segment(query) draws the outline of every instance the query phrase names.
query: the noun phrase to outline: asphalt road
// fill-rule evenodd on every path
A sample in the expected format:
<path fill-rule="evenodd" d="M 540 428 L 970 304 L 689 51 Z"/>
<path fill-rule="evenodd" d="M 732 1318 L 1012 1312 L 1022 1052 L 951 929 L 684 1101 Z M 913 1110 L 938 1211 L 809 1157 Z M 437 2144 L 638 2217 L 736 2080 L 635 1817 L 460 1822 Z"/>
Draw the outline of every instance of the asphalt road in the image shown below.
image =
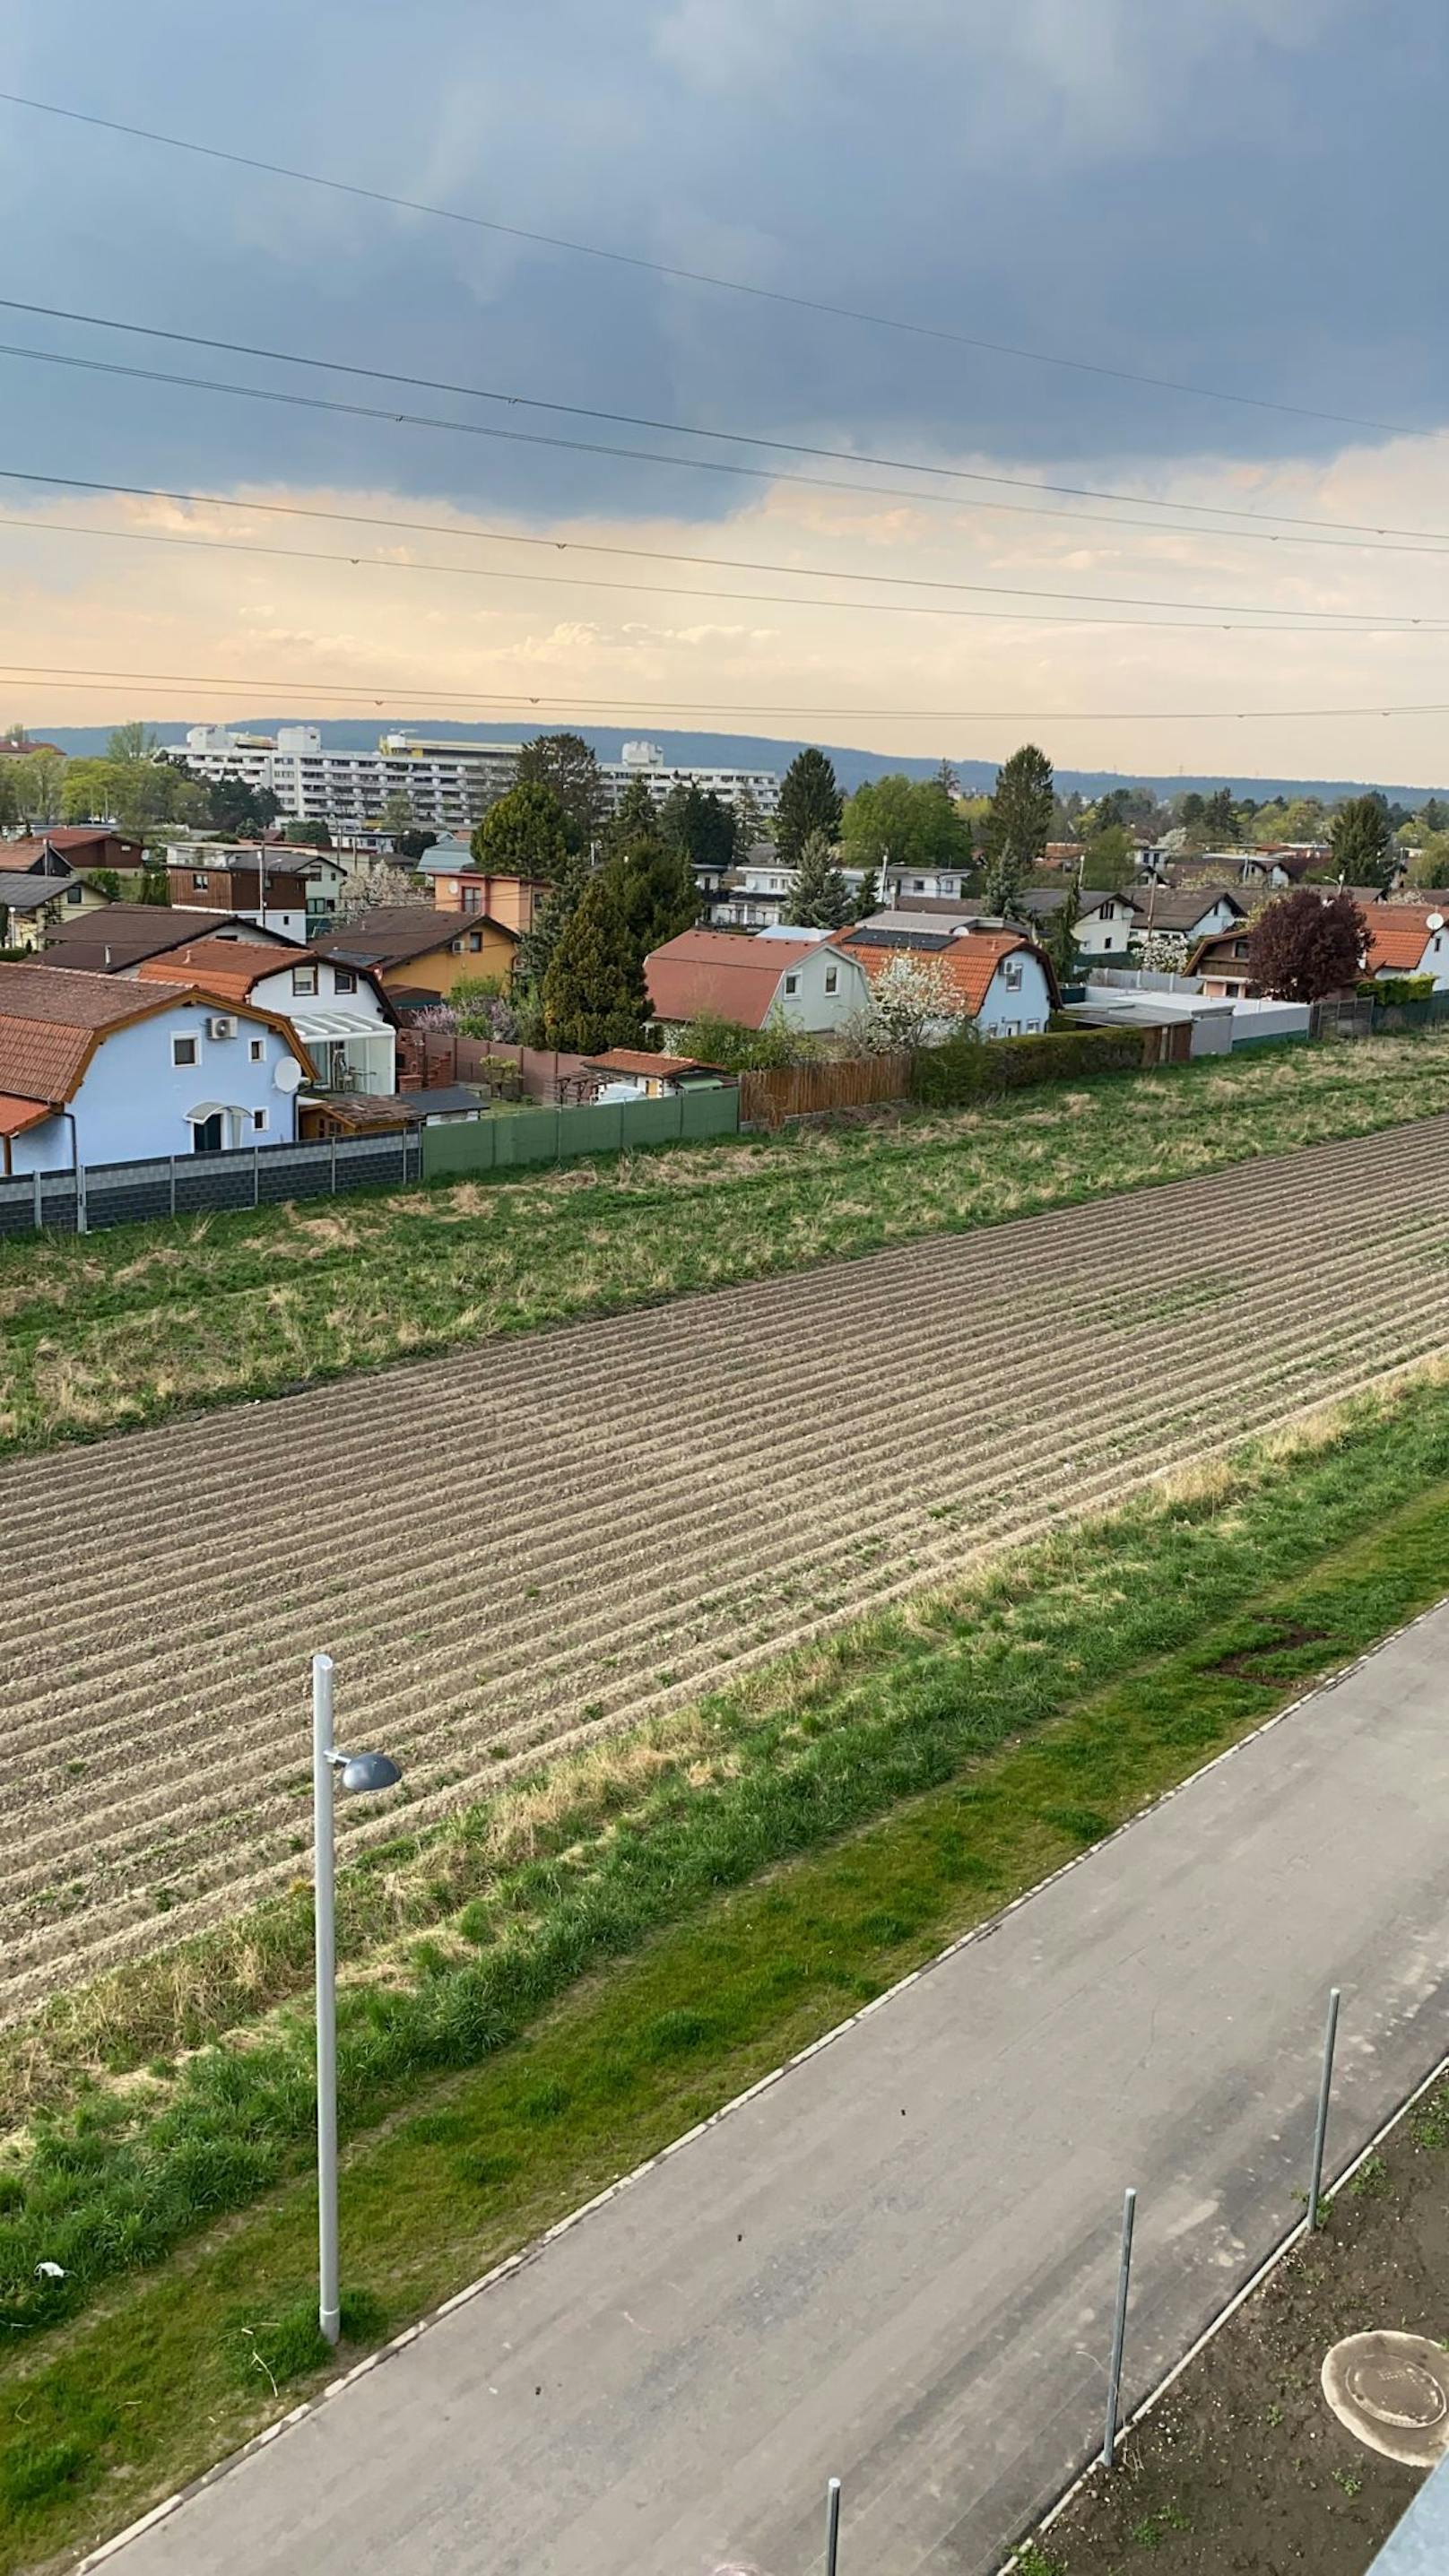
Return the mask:
<path fill-rule="evenodd" d="M 1101 2421 L 1123 2185 L 1140 2191 L 1125 2395 L 1143 2395 L 1299 2213 L 1327 1987 L 1345 1990 L 1330 2162 L 1340 2163 L 1449 2046 L 1449 1603 L 1358 1670 L 1216 1767 L 476 2297 L 211 2484 L 118 2555 L 117 2576 L 501 2576 L 705 2576 L 726 2565 L 797 2576 L 820 2567 L 826 2475 L 846 2481 L 840 2576 L 967 2576 L 986 2569 L 1085 2456 Z"/>

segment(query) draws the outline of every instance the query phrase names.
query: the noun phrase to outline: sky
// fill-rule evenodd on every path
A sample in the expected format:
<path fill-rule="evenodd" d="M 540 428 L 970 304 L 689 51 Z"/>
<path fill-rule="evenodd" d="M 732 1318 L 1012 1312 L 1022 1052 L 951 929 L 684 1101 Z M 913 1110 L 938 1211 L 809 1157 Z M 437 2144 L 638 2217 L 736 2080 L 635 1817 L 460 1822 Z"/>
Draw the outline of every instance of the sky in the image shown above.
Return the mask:
<path fill-rule="evenodd" d="M 0 294 L 28 303 L 423 379 L 429 389 L 0 308 L 0 380 L 0 467 L 215 497 L 220 505 L 0 483 L 1 722 L 367 713 L 706 727 L 995 759 L 1032 735 L 1064 766 L 1449 780 L 1449 496 L 1449 353 L 1439 155 L 1449 24 L 1435 0 L 1018 0 L 549 0 L 529 10 L 326 0 L 212 16 L 154 0 L 9 0 L 5 89 L 452 212 L 415 212 L 0 102 Z M 283 402 L 48 363 L 38 353 L 247 385 Z M 737 281 L 753 294 L 660 274 L 642 261 Z M 531 232 L 624 254 L 610 260 L 519 238 Z M 646 429 L 526 405 L 633 414 Z"/>

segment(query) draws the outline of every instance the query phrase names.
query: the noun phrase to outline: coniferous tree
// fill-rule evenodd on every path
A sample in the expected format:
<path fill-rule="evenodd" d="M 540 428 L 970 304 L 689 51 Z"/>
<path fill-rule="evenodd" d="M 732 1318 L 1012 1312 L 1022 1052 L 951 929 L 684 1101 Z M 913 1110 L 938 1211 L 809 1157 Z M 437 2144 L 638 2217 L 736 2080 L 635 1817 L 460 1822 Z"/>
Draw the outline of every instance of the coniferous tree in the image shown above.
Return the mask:
<path fill-rule="evenodd" d="M 859 885 L 851 899 L 851 918 L 858 922 L 866 919 L 880 908 L 880 896 L 878 872 L 872 863 L 864 867 Z"/>
<path fill-rule="evenodd" d="M 842 800 L 832 763 L 825 754 L 813 747 L 801 751 L 790 764 L 782 782 L 776 822 L 776 842 L 781 858 L 796 866 L 808 835 L 814 831 L 823 831 L 832 844 L 840 837 Z"/>
<path fill-rule="evenodd" d="M 985 831 L 986 859 L 984 898 L 989 912 L 1008 916 L 1028 876 L 1042 860 L 1050 828 L 1054 799 L 1054 778 L 1051 763 L 1035 745 L 1023 745 L 998 771 Z"/>
<path fill-rule="evenodd" d="M 515 983 L 540 1000 L 547 971 L 562 936 L 572 917 L 594 870 L 586 853 L 573 853 L 536 913 L 531 928 L 521 936 L 516 954 L 514 973 Z"/>
<path fill-rule="evenodd" d="M 610 858 L 631 853 L 643 848 L 661 847 L 660 812 L 653 799 L 646 780 L 640 777 L 631 780 L 625 789 L 607 831 L 606 850 Z"/>
<path fill-rule="evenodd" d="M 789 900 L 789 920 L 797 926 L 830 929 L 842 928 L 852 917 L 851 899 L 846 880 L 837 863 L 833 847 L 823 831 L 810 832 L 804 843 Z"/>
<path fill-rule="evenodd" d="M 471 855 L 478 868 L 497 875 L 551 879 L 560 874 L 570 853 L 571 838 L 567 817 L 552 789 L 534 780 L 516 785 L 490 807 L 471 833 Z"/>
<path fill-rule="evenodd" d="M 518 785 L 542 785 L 551 793 L 565 816 L 571 847 L 584 852 L 600 834 L 604 809 L 604 788 L 597 755 L 578 733 L 563 732 L 539 736 L 521 750 L 515 771 Z"/>
<path fill-rule="evenodd" d="M 1385 799 L 1375 792 L 1346 801 L 1333 816 L 1330 835 L 1335 872 L 1344 882 L 1386 889 L 1396 871 L 1392 821 Z"/>
<path fill-rule="evenodd" d="M 621 864 L 613 863 L 593 873 L 558 941 L 542 985 L 543 1026 L 548 1044 L 588 1055 L 614 1046 L 640 1046 L 649 1009 L 638 944 L 624 905 Z"/>

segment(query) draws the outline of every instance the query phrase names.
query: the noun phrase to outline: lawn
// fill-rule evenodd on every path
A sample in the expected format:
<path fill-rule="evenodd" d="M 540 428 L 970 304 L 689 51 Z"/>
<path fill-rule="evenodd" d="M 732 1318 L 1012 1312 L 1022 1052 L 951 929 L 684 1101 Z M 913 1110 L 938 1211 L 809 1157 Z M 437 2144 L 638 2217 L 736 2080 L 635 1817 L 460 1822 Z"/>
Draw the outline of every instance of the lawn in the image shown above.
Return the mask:
<path fill-rule="evenodd" d="M 1428 1372 L 1407 1388 L 1182 1480 L 1176 1489 L 1002 1560 L 989 1574 L 860 1625 L 723 1695 L 504 1795 L 415 1847 L 400 1843 L 347 1881 L 341 2051 L 349 2331 L 360 2348 L 466 2281 L 1241 1735 L 1319 1671 L 1341 1663 L 1443 1592 L 1449 1572 L 1449 1390 Z M 312 2233 L 306 1907 L 302 1895 L 53 2006 L 41 2024 L 7 2035 L 0 2071 L 12 2139 L 0 2168 L 0 2275 L 9 2335 L 0 2366 L 0 2571 L 116 2523 L 317 2383 L 324 2360 L 307 2326 Z M 63 2263 L 64 2283 L 36 2282 L 40 2259 Z"/>
<path fill-rule="evenodd" d="M 38 1448 L 195 1408 L 254 1398 L 405 1357 L 831 1260 L 1173 1179 L 1449 1111 L 1449 1031 L 1331 1046 L 1267 1050 L 1141 1076 L 1105 1077 L 1069 1090 L 1027 1093 L 962 1112 L 887 1114 L 849 1125 L 635 1155 L 504 1183 L 465 1183 L 390 1195 L 0 1244 L 0 1452 Z"/>

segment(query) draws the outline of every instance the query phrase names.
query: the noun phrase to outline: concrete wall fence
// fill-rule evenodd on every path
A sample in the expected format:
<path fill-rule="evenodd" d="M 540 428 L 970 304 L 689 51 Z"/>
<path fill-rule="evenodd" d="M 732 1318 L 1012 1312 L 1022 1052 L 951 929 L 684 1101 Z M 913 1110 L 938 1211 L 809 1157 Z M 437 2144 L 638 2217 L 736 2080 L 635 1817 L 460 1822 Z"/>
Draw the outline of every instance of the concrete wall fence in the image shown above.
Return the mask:
<path fill-rule="evenodd" d="M 399 1186 L 735 1133 L 739 1124 L 739 1091 L 731 1087 L 606 1106 L 539 1108 L 382 1135 L 304 1144 L 263 1146 L 215 1155 L 185 1155 L 86 1167 L 79 1177 L 68 1168 L 0 1181 L 0 1237 L 43 1229 L 76 1232 L 78 1203 L 87 1229 L 168 1217 L 250 1208 L 368 1188 Z"/>

